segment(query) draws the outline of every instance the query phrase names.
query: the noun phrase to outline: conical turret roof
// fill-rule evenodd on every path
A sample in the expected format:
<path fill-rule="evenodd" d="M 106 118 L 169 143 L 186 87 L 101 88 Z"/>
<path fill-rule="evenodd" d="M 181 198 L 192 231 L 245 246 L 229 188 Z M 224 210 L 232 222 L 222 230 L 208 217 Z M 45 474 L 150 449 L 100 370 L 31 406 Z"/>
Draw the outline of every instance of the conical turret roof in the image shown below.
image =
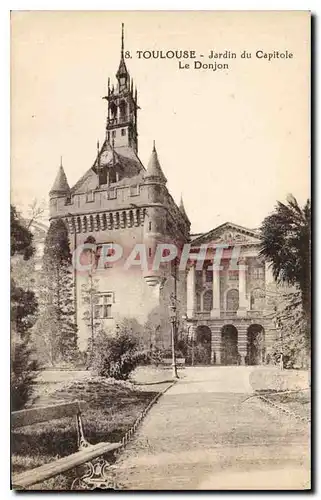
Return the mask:
<path fill-rule="evenodd" d="M 154 179 L 159 181 L 160 182 L 166 183 L 168 181 L 167 180 L 163 172 L 159 162 L 157 153 L 155 145 L 155 141 L 154 143 L 152 153 L 148 164 L 146 173 L 145 174 L 145 179 Z"/>
<path fill-rule="evenodd" d="M 49 194 L 61 194 L 61 195 L 65 194 L 69 194 L 70 190 L 70 189 L 64 169 L 61 163 L 56 178 L 52 187 Z"/>
<path fill-rule="evenodd" d="M 183 201 L 183 199 L 182 195 L 181 195 L 179 207 L 180 212 L 185 216 L 187 220 L 189 220 L 186 212 L 185 209 Z"/>

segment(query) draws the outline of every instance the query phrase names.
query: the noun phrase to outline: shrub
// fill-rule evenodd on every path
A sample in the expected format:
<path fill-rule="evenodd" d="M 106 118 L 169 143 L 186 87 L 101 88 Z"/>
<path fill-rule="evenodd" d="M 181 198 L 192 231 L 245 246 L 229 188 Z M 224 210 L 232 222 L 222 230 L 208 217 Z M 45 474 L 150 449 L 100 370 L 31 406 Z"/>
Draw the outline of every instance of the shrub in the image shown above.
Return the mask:
<path fill-rule="evenodd" d="M 12 338 L 11 367 L 11 408 L 13 412 L 24 408 L 27 402 L 29 402 L 33 393 L 35 380 L 37 373 L 36 371 L 37 367 L 36 361 L 32 359 L 32 352 L 29 346 L 29 342 L 27 338 L 20 340 L 14 331 L 11 332 Z"/>
<path fill-rule="evenodd" d="M 204 346 L 200 344 L 194 346 L 194 363 L 197 364 L 209 364 L 210 360 L 210 351 Z"/>
<path fill-rule="evenodd" d="M 147 352 L 141 350 L 140 346 L 139 337 L 130 329 L 126 323 L 122 323 L 114 335 L 102 330 L 99 332 L 94 342 L 92 366 L 98 373 L 101 376 L 113 378 L 117 380 L 127 380 L 130 374 L 138 365 L 144 363 L 148 358 Z"/>
<path fill-rule="evenodd" d="M 172 358 L 172 349 L 170 348 L 166 349 L 164 349 L 160 351 L 161 359 L 167 358 Z M 180 350 L 176 349 L 175 350 L 175 354 L 176 358 L 183 358 L 185 357 L 183 353 Z"/>

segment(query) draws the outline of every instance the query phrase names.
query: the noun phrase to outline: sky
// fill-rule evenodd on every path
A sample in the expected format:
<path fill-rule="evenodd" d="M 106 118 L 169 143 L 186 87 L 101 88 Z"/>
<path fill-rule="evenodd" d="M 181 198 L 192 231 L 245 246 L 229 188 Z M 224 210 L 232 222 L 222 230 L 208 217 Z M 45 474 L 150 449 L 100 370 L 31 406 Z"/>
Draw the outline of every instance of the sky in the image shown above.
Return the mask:
<path fill-rule="evenodd" d="M 125 22 L 125 49 L 131 52 L 132 58 L 125 61 L 137 87 L 140 109 L 138 117 L 139 156 L 146 167 L 155 140 L 160 162 L 168 181 L 168 188 L 177 203 L 182 195 L 194 233 L 207 231 L 227 221 L 251 228 L 258 227 L 265 216 L 273 210 L 277 200 L 284 201 L 291 192 L 302 205 L 310 195 L 310 109 L 309 14 L 304 12 L 129 12 L 33 11 L 12 13 L 11 21 L 11 200 L 24 212 L 32 199 L 47 200 L 59 166 L 61 155 L 69 184 L 73 185 L 92 164 L 95 157 L 97 139 L 104 141 L 107 106 L 102 97 L 106 95 L 108 76 L 114 81 L 119 62 L 121 23 Z M 209 51 L 221 52 L 228 50 L 236 52 L 238 58 L 219 61 L 229 64 L 229 69 L 213 71 L 193 68 L 193 60 L 183 61 L 191 64 L 191 69 L 179 69 L 177 59 L 138 59 L 136 50 L 195 50 L 198 59 L 206 62 Z M 259 59 L 255 57 L 256 50 L 292 52 L 292 59 Z M 252 53 L 252 58 L 243 60 L 239 57 L 243 49 Z"/>

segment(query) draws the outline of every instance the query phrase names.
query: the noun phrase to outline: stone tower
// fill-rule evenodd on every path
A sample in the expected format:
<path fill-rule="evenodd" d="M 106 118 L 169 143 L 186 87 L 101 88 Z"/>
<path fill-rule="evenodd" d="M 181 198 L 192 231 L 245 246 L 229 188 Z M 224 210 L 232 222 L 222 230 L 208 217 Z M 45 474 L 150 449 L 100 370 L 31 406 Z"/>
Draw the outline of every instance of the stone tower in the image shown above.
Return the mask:
<path fill-rule="evenodd" d="M 137 94 L 124 61 L 124 29 L 122 25 L 121 52 L 120 64 L 116 74 L 117 86 L 111 85 L 109 79 L 107 96 L 108 108 L 105 140 L 101 146 L 97 143 L 97 152 L 92 165 L 80 178 L 73 187 L 69 187 L 65 172 L 61 164 L 50 195 L 50 219 L 62 218 L 69 227 L 71 251 L 89 241 L 95 243 L 95 263 L 99 260 L 104 245 L 122 247 L 122 256 L 117 261 L 96 267 L 92 272 L 79 270 L 74 272 L 76 317 L 80 349 L 85 350 L 89 338 L 95 334 L 84 320 L 86 308 L 82 290 L 90 280 L 95 282 L 95 295 L 92 309 L 95 322 L 99 322 L 103 328 L 112 330 L 122 318 L 132 318 L 138 322 L 144 338 L 147 323 L 155 330 L 155 337 L 150 340 L 166 347 L 170 344 L 169 299 L 173 291 L 178 299 L 178 321 L 186 310 L 186 272 L 180 272 L 173 261 L 162 264 L 159 269 L 153 269 L 153 262 L 159 244 L 174 244 L 179 252 L 183 245 L 189 241 L 190 223 L 182 203 L 178 207 L 167 189 L 167 181 L 161 166 L 154 143 L 149 163 L 146 170 L 138 157 Z M 136 247 L 146 252 L 147 265 L 143 267 L 134 259 L 129 269 L 126 263 Z"/>

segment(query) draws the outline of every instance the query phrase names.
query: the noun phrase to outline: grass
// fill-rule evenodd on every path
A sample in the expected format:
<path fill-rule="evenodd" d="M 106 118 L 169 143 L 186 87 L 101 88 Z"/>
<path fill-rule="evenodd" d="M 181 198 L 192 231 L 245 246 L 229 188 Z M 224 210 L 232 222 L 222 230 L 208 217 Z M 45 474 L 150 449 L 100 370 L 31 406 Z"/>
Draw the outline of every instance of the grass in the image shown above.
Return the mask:
<path fill-rule="evenodd" d="M 137 372 L 137 383 L 134 376 L 133 382 L 118 382 L 88 375 L 80 377 L 75 380 L 60 381 L 56 384 L 52 381 L 43 382 L 39 379 L 36 389 L 35 406 L 39 406 L 80 399 L 88 402 L 89 409 L 83 413 L 83 420 L 85 436 L 90 443 L 95 444 L 102 441 L 115 442 L 120 441 L 124 435 L 132 426 L 140 414 L 158 392 L 168 385 L 165 381 L 169 379 L 168 371 L 156 372 L 152 370 L 145 369 Z M 70 417 L 24 427 L 13 431 L 11 447 L 12 453 L 12 469 L 14 473 L 22 472 L 70 454 L 77 451 L 77 435 L 75 419 Z M 31 488 L 39 490 L 60 490 L 69 489 L 72 481 L 76 476 L 75 471 L 69 471 L 65 474 L 57 476 Z"/>
<path fill-rule="evenodd" d="M 253 370 L 250 375 L 250 384 L 255 391 L 272 390 L 276 391 L 299 390 L 305 389 L 309 387 L 308 378 L 308 372 L 303 370 L 281 370 L 275 367 L 272 368 L 268 367 L 264 367 L 264 369 L 257 370 Z"/>
<path fill-rule="evenodd" d="M 304 390 L 305 391 L 285 392 L 286 393 L 278 392 L 268 392 L 266 391 L 264 395 L 271 401 L 279 406 L 287 409 L 298 416 L 306 418 L 310 418 L 311 410 L 310 406 L 311 404 L 311 400 L 310 391 Z"/>

